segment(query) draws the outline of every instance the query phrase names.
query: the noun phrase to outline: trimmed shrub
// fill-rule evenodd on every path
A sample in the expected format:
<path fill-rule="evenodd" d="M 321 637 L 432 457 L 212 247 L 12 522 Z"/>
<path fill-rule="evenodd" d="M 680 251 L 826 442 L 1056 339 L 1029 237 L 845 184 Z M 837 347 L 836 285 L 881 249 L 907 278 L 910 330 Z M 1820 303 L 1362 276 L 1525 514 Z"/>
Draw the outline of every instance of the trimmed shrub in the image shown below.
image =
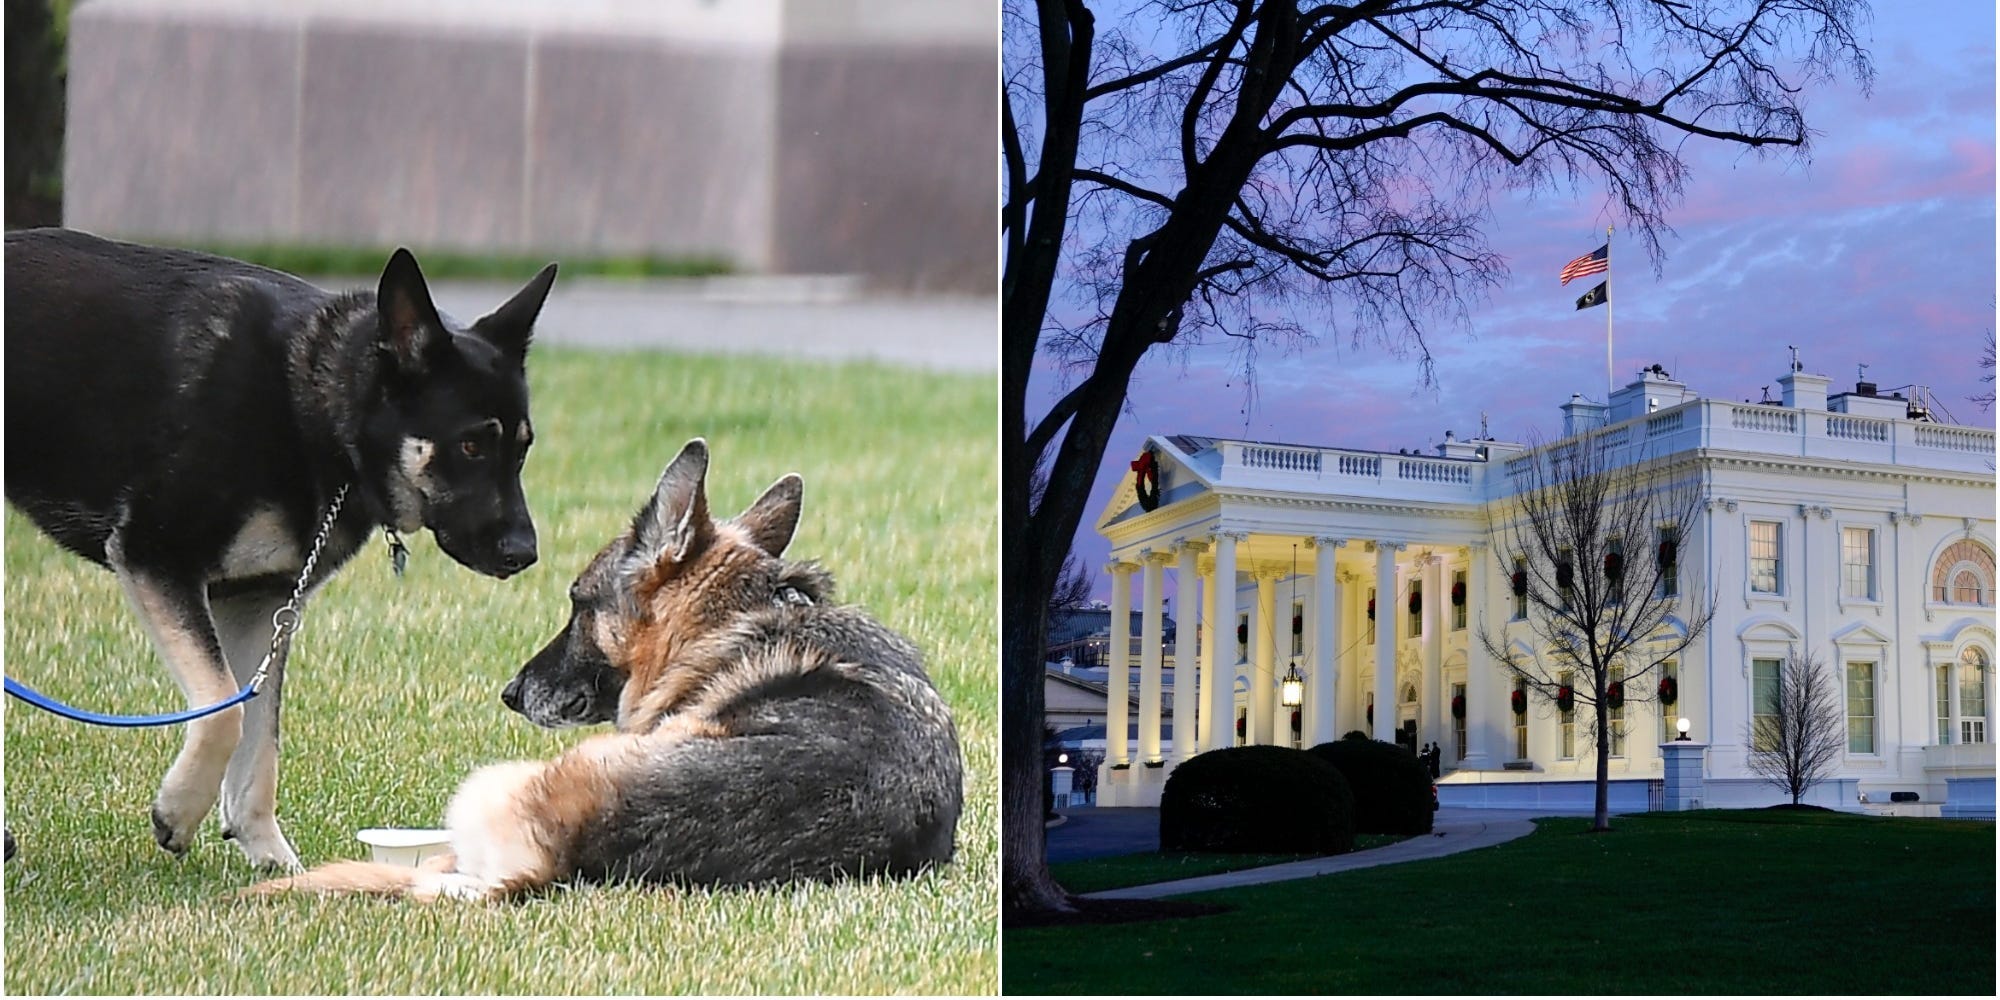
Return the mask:
<path fill-rule="evenodd" d="M 1333 766 L 1341 773 L 1353 795 L 1356 832 L 1416 835 L 1430 832 L 1434 821 L 1430 773 L 1409 749 L 1382 741 L 1345 739 L 1315 746 L 1305 752 Z"/>
<path fill-rule="evenodd" d="M 1337 769 L 1304 751 L 1279 746 L 1244 746 L 1206 752 L 1183 763 L 1169 777 L 1163 791 L 1160 816 L 1162 849 L 1244 853 L 1345 853 L 1353 849 L 1353 796 Z"/>
<path fill-rule="evenodd" d="M 1348 732 L 1341 737 L 1344 740 L 1367 740 L 1371 738 L 1366 733 L 1361 730 L 1353 730 Z"/>

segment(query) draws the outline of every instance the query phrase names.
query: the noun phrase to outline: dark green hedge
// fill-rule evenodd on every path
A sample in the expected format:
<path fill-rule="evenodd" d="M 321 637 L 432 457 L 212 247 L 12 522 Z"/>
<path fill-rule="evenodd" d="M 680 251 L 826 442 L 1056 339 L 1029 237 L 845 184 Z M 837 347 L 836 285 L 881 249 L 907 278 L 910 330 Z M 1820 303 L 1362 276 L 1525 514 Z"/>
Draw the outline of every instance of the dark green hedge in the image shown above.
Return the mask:
<path fill-rule="evenodd" d="M 1354 828 L 1353 796 L 1338 770 L 1302 750 L 1273 746 L 1246 746 L 1211 751 L 1188 760 L 1170 775 L 1163 791 L 1160 820 L 1162 849 L 1246 853 L 1344 853 L 1353 849 Z"/>
<path fill-rule="evenodd" d="M 1418 834 L 1430 832 L 1433 824 L 1432 783 L 1427 769 L 1406 747 L 1370 739 L 1345 739 L 1315 746 L 1304 752 L 1335 767 L 1347 782 L 1355 801 L 1355 831 L 1365 833 Z"/>

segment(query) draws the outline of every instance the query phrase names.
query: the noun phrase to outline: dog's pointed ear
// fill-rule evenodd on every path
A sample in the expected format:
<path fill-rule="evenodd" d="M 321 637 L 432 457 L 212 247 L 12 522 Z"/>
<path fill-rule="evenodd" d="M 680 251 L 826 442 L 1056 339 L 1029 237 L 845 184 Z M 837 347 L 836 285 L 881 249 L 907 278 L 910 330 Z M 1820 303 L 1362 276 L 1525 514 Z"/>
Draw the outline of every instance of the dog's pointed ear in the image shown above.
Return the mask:
<path fill-rule="evenodd" d="M 448 345 L 450 336 L 440 319 L 414 255 L 406 248 L 398 248 L 385 266 L 378 286 L 377 305 L 382 345 L 394 359 L 399 369 L 408 374 L 420 374 L 426 370 L 432 357 Z"/>
<path fill-rule="evenodd" d="M 470 329 L 518 362 L 524 362 L 536 321 L 557 274 L 558 265 L 552 261 L 513 296 L 491 313 L 475 322 Z"/>
<path fill-rule="evenodd" d="M 635 569 L 648 569 L 665 561 L 680 562 L 696 554 L 712 539 L 714 529 L 705 494 L 705 476 L 708 465 L 708 451 L 704 439 L 697 438 L 688 442 L 679 454 L 663 471 L 653 495 L 640 510 L 633 524 L 633 547 L 629 557 Z"/>
<path fill-rule="evenodd" d="M 802 478 L 794 473 L 782 477 L 735 519 L 735 523 L 745 529 L 754 544 L 771 556 L 780 556 L 793 538 L 800 516 L 802 493 Z"/>

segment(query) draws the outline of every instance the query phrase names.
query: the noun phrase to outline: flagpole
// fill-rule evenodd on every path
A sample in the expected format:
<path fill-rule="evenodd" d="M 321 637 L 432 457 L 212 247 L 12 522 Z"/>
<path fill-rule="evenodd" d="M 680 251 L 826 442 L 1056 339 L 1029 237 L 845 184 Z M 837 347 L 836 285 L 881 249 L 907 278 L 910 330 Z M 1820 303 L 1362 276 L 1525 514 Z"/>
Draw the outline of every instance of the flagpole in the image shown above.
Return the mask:
<path fill-rule="evenodd" d="M 1610 251 L 1609 246 L 1613 233 L 1613 227 L 1607 224 L 1605 288 L 1607 325 L 1607 395 L 1606 402 L 1608 407 L 1610 400 L 1610 396 L 1615 387 L 1615 377 L 1613 373 L 1613 354 L 1612 311 L 1614 305 L 1611 294 L 1611 272 L 1609 266 Z"/>

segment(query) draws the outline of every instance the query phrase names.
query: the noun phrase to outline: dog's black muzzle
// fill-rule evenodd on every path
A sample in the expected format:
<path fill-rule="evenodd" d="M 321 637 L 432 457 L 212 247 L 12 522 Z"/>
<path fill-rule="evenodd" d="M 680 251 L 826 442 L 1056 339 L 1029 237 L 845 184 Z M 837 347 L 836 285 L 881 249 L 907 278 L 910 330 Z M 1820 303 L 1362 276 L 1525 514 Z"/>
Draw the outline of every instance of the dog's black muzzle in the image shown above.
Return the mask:
<path fill-rule="evenodd" d="M 544 728 L 562 728 L 612 721 L 615 717 L 624 679 L 594 647 L 579 651 L 572 639 L 573 623 L 556 636 L 519 671 L 503 690 L 501 700 L 509 708 Z"/>

